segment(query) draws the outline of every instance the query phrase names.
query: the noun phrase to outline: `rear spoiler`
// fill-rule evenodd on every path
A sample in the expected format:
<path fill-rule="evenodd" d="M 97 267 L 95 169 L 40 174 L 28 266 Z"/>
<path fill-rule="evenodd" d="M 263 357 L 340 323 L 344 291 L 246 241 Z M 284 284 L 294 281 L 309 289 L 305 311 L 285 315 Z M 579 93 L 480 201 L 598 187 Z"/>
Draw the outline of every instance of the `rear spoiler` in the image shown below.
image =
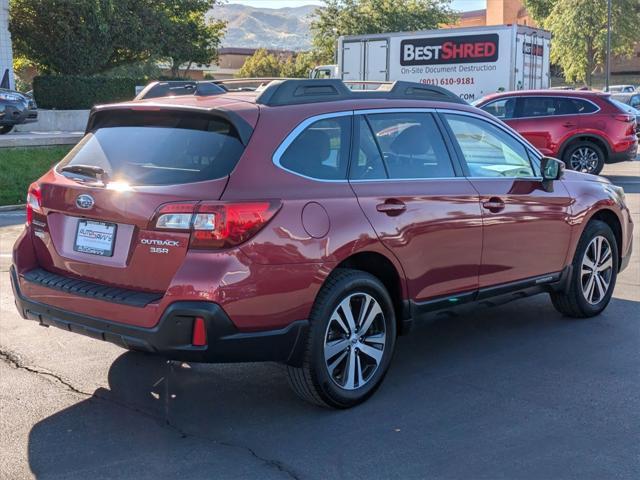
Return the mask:
<path fill-rule="evenodd" d="M 108 124 L 110 126 L 117 126 L 118 123 L 115 117 L 132 116 L 143 114 L 157 114 L 164 113 L 185 114 L 190 113 L 221 118 L 232 124 L 236 129 L 243 145 L 247 145 L 253 132 L 253 128 L 248 122 L 235 112 L 221 107 L 211 108 L 206 108 L 190 106 L 170 105 L 159 103 L 144 102 L 138 104 L 130 103 L 110 104 L 97 106 L 93 107 L 90 113 L 85 133 L 89 133 Z"/>

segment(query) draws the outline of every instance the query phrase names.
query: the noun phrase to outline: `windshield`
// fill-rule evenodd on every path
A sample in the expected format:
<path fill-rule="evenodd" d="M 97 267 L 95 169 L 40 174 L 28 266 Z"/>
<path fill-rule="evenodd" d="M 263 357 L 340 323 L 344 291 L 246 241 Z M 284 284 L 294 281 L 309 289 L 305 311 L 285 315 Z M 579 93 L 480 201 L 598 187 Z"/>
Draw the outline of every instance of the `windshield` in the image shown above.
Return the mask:
<path fill-rule="evenodd" d="M 220 178 L 228 175 L 235 166 L 244 149 L 236 130 L 230 122 L 224 119 L 211 116 L 163 113 L 159 115 L 134 115 L 105 121 L 102 126 L 87 134 L 75 148 L 58 165 L 59 173 L 64 166 L 85 165 L 102 168 L 111 181 L 121 181 L 133 185 L 162 185 L 188 183 Z"/>

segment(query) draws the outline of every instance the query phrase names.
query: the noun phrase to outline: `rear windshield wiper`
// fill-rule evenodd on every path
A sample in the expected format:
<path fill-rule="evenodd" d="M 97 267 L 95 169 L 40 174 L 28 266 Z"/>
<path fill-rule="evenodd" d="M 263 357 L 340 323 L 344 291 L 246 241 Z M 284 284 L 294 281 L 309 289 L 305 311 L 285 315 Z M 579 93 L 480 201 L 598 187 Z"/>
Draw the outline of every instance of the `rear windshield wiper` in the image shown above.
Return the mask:
<path fill-rule="evenodd" d="M 75 164 L 77 165 L 68 165 L 61 168 L 61 171 L 81 175 L 87 177 L 92 177 L 103 182 L 105 185 L 108 180 L 108 176 L 104 169 L 98 166 Z"/>

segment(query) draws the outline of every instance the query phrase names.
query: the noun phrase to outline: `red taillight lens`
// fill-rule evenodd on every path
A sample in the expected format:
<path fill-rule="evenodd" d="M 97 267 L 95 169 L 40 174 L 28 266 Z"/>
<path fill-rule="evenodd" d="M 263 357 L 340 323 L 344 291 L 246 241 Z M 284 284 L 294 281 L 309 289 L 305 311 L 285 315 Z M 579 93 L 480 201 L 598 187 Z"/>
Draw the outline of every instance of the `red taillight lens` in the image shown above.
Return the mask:
<path fill-rule="evenodd" d="M 261 201 L 257 202 L 240 202 L 236 203 L 218 202 L 186 203 L 167 204 L 161 207 L 157 213 L 153 224 L 154 228 L 163 230 L 186 231 L 191 231 L 190 248 L 199 249 L 213 249 L 228 248 L 247 241 L 266 225 L 279 209 L 280 203 L 276 201 Z"/>
<path fill-rule="evenodd" d="M 614 114 L 614 119 L 625 123 L 632 122 L 635 120 L 635 117 L 631 115 L 625 114 L 616 114 L 615 116 Z"/>
<path fill-rule="evenodd" d="M 250 203 L 208 204 L 201 204 L 194 218 L 193 229 L 191 240 L 191 248 L 227 248 L 244 242 L 254 235 L 270 220 L 277 210 L 271 202 L 254 202 Z"/>
<path fill-rule="evenodd" d="M 32 183 L 28 190 L 26 204 L 26 224 L 29 225 L 32 223 L 34 213 L 42 213 L 42 201 L 41 191 L 37 183 Z"/>

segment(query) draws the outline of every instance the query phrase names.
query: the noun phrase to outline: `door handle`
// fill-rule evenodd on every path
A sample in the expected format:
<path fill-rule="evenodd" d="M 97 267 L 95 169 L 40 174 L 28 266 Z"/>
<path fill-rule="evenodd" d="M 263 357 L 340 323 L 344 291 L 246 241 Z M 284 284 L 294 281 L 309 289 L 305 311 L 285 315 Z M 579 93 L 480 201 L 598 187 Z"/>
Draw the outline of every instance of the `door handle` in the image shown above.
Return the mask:
<path fill-rule="evenodd" d="M 384 213 L 390 216 L 394 216 L 399 215 L 405 211 L 406 211 L 406 204 L 399 200 L 390 199 L 382 203 L 377 205 L 375 209 L 379 212 Z"/>
<path fill-rule="evenodd" d="M 505 203 L 499 198 L 495 197 L 491 197 L 488 201 L 482 203 L 483 208 L 487 209 L 488 210 L 493 213 L 495 213 L 499 212 L 505 208 Z"/>
<path fill-rule="evenodd" d="M 568 128 L 575 127 L 576 127 L 576 123 L 571 122 L 567 121 L 568 122 L 563 123 L 563 126 Z"/>

